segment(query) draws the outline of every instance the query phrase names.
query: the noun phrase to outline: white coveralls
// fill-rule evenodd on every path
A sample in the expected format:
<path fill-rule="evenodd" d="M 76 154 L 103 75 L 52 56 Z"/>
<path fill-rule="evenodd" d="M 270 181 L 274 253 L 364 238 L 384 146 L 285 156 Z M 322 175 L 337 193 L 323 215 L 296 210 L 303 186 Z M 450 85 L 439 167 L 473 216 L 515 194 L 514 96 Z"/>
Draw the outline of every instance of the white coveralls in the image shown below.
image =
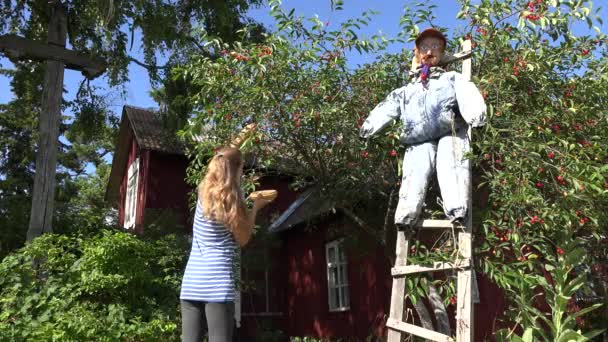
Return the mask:
<path fill-rule="evenodd" d="M 431 174 L 436 168 L 445 214 L 452 221 L 464 219 L 468 211 L 468 200 L 470 196 L 470 177 L 469 160 L 464 157 L 470 148 L 467 133 L 468 125 L 475 127 L 482 126 L 485 122 L 486 105 L 482 96 L 476 86 L 471 82 L 464 79 L 461 74 L 454 72 L 446 72 L 441 68 L 433 67 L 429 78 L 425 84 L 418 77 L 407 85 L 391 92 L 386 99 L 374 108 L 362 126 L 360 134 L 366 138 L 378 133 L 394 120 L 401 120 L 404 127 L 399 139 L 406 147 L 402 170 L 402 181 L 395 216 L 395 225 L 414 225 L 422 209 Z"/>

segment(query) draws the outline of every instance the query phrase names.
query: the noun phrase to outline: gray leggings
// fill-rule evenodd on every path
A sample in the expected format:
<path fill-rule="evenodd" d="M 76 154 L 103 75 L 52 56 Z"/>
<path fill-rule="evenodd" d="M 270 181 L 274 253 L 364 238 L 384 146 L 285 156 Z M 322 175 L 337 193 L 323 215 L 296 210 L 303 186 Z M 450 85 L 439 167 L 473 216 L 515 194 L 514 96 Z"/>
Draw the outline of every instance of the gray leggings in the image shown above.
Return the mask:
<path fill-rule="evenodd" d="M 182 320 L 182 342 L 198 342 L 202 341 L 202 316 L 205 316 L 207 324 L 209 338 L 209 342 L 231 342 L 233 330 L 234 302 L 224 302 L 220 303 L 184 300 L 180 300 Z"/>

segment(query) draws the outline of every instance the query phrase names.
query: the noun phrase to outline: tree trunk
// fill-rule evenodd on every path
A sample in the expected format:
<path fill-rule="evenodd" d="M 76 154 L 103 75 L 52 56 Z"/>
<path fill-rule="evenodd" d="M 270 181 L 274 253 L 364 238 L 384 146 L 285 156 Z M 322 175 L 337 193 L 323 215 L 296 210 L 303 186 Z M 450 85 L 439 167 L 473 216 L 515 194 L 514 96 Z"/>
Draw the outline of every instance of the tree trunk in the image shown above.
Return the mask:
<path fill-rule="evenodd" d="M 46 232 L 52 232 L 53 209 L 56 179 L 56 171 L 58 147 L 59 129 L 61 118 L 61 107 L 64 73 L 64 62 L 48 60 L 46 64 L 42 101 L 42 109 L 39 120 L 39 136 L 30 220 L 27 235 L 28 242 Z M 47 43 L 64 47 L 66 43 L 67 19 L 65 8 L 60 0 L 51 4 Z"/>
<path fill-rule="evenodd" d="M 415 308 L 419 318 L 422 327 L 429 330 L 435 330 L 433 324 L 432 319 L 429 312 L 422 299 L 423 298 L 419 298 L 414 305 L 414 309 Z"/>
<path fill-rule="evenodd" d="M 396 232 L 396 227 L 394 224 L 394 219 L 396 204 L 397 199 L 398 201 L 398 190 L 394 188 L 390 191 L 387 208 L 385 215 L 383 229 L 383 234 L 382 238 L 384 247 L 386 251 L 385 254 L 389 255 L 389 259 L 392 266 L 395 264 L 395 260 L 393 257 L 393 252 L 395 249 L 396 238 L 395 240 Z"/>
<path fill-rule="evenodd" d="M 429 282 L 429 291 L 428 298 L 434 311 L 434 315 L 436 319 L 437 325 L 436 331 L 441 333 L 445 335 L 450 335 L 450 327 L 449 318 L 445 307 L 440 297 L 436 288 L 433 284 Z"/>

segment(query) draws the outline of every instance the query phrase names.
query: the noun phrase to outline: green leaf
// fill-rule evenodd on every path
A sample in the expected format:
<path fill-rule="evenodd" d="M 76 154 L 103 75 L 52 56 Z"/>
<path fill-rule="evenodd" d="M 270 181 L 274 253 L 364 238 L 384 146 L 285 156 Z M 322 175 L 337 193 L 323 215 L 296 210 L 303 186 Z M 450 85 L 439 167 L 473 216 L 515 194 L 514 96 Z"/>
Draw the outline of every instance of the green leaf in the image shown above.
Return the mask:
<path fill-rule="evenodd" d="M 589 332 L 583 334 L 583 335 L 586 339 L 591 340 L 595 337 L 598 336 L 606 331 L 606 329 L 596 329 Z"/>
<path fill-rule="evenodd" d="M 575 319 L 587 313 L 597 309 L 601 307 L 604 304 L 599 303 L 598 304 L 594 304 L 588 307 L 582 309 L 576 312 L 569 314 L 567 318 L 563 321 L 563 326 L 567 327 L 570 324 L 574 325 L 575 323 Z"/>
<path fill-rule="evenodd" d="M 570 329 L 566 329 L 558 336 L 556 336 L 556 342 L 562 342 L 581 341 L 585 341 L 585 339 L 583 335 Z"/>
<path fill-rule="evenodd" d="M 524 333 L 521 340 L 524 342 L 533 342 L 534 340 L 534 336 L 533 332 L 534 332 L 533 328 L 527 328 Z"/>

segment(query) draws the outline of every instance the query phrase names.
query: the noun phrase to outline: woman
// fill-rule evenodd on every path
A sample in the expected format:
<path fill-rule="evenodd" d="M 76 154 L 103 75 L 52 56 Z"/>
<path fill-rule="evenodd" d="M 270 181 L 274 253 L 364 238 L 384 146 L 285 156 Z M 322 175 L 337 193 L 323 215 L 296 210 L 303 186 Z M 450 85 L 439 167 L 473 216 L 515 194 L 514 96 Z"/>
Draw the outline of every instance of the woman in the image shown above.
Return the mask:
<path fill-rule="evenodd" d="M 206 318 L 210 342 L 231 341 L 232 337 L 235 290 L 233 265 L 235 256 L 236 244 L 242 247 L 249 241 L 255 221 L 257 211 L 275 198 L 259 196 L 255 197 L 252 210 L 247 212 L 240 186 L 240 181 L 243 171 L 243 161 L 241 152 L 235 147 L 224 147 L 219 150 L 210 161 L 206 175 L 198 187 L 198 200 L 194 219 L 192 247 L 182 283 L 180 298 L 182 321 L 182 341 L 201 341 L 203 311 Z"/>

